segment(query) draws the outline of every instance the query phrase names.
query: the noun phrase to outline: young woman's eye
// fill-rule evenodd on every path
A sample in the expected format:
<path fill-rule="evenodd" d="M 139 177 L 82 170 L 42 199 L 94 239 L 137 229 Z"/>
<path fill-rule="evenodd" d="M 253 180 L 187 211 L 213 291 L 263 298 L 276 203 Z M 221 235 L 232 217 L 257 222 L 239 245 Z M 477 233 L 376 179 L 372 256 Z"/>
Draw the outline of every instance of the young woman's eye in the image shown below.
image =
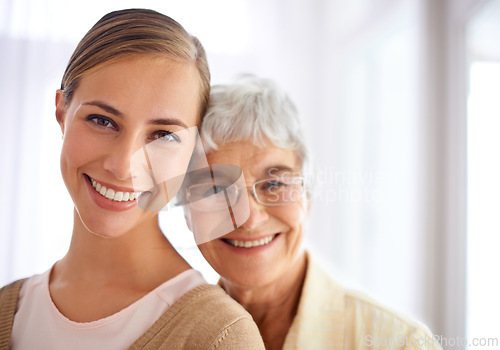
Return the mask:
<path fill-rule="evenodd" d="M 105 117 L 97 115 L 92 115 L 88 117 L 88 120 L 92 121 L 95 124 L 100 127 L 107 128 L 111 127 L 115 127 L 114 123 L 109 119 Z"/>
<path fill-rule="evenodd" d="M 172 142 L 173 141 L 179 143 L 181 142 L 180 139 L 175 133 L 168 131 L 163 130 L 159 130 L 154 133 L 153 138 L 155 140 L 160 140 L 168 142 Z"/>

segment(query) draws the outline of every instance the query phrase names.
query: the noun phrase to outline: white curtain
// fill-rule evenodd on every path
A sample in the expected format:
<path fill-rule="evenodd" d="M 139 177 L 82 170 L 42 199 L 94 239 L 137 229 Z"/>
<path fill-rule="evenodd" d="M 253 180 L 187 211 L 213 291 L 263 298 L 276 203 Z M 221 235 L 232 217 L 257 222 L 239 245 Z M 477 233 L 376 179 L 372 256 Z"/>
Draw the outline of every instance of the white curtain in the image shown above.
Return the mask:
<path fill-rule="evenodd" d="M 456 309 L 459 316 L 465 307 L 460 300 L 446 309 L 440 306 L 444 291 L 455 286 L 440 284 L 444 274 L 465 274 L 465 270 L 443 264 L 448 233 L 440 231 L 442 219 L 431 209 L 437 207 L 442 214 L 448 203 L 434 185 L 444 175 L 436 167 L 436 155 L 447 156 L 436 133 L 437 126 L 447 122 L 426 104 L 434 98 L 428 86 L 439 86 L 442 76 L 428 73 L 439 69 L 429 55 L 433 48 L 432 35 L 443 36 L 446 29 L 432 26 L 448 15 L 446 9 L 472 1 L 390 0 L 320 1 L 302 0 L 135 1 L 120 1 L 67 3 L 60 0 L 0 0 L 0 150 L 2 194 L 0 218 L 0 284 L 46 270 L 65 253 L 71 233 L 72 207 L 59 173 L 60 132 L 54 117 L 54 94 L 71 51 L 89 27 L 108 11 L 128 7 L 152 8 L 175 18 L 202 41 L 208 53 L 213 83 L 229 82 L 239 73 L 250 73 L 275 80 L 287 90 L 298 106 L 316 163 L 317 180 L 306 240 L 307 245 L 337 279 L 346 284 L 364 290 L 386 303 L 425 322 L 440 334 L 460 335 L 462 322 L 448 327 L 449 310 Z M 218 277 L 204 262 L 191 240 L 179 213 L 172 212 L 161 217 L 163 229 L 179 250 L 213 282 Z"/>
<path fill-rule="evenodd" d="M 71 231 L 71 204 L 63 208 L 60 204 L 66 194 L 58 168 L 58 155 L 61 138 L 54 115 L 54 93 L 59 84 L 56 77 L 61 75 L 71 49 L 67 44 L 53 42 L 47 40 L 8 36 L 2 33 L 0 40 L 1 55 L 0 60 L 0 102 L 1 134 L 0 141 L 1 167 L 0 178 L 3 190 L 0 213 L 0 257 L 1 261 L 0 280 L 2 284 L 10 280 L 37 272 L 48 267 L 47 263 L 54 259 L 53 251 L 59 248 L 66 249 Z M 61 235 L 65 244 L 61 246 Z"/>

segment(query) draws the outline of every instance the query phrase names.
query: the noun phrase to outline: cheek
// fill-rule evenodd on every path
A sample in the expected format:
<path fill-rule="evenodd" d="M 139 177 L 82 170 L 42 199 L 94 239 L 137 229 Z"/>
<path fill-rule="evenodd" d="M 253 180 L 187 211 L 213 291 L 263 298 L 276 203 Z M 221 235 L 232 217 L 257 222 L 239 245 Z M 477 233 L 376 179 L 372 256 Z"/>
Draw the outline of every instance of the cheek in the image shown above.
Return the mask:
<path fill-rule="evenodd" d="M 298 203 L 294 203 L 284 207 L 279 207 L 279 212 L 275 212 L 275 216 L 284 223 L 289 226 L 291 230 L 295 230 L 299 231 L 298 234 L 302 234 L 302 227 L 306 219 L 306 211 L 303 205 Z"/>
<path fill-rule="evenodd" d="M 179 148 L 177 149 L 172 147 L 172 149 L 167 148 L 160 151 L 156 150 L 148 153 L 149 160 L 151 164 L 153 174 L 158 183 L 163 183 L 161 182 L 178 179 L 181 183 L 187 170 L 192 151 L 190 148 Z"/>
<path fill-rule="evenodd" d="M 61 165 L 63 170 L 68 168 L 72 166 L 77 166 L 83 162 L 85 157 L 85 152 L 83 147 L 78 147 L 78 143 L 74 140 L 70 138 L 65 138 L 62 148 L 61 155 Z"/>
<path fill-rule="evenodd" d="M 148 189 L 165 182 L 169 193 L 175 195 L 179 189 L 184 179 L 194 147 L 193 142 L 188 141 L 181 144 L 169 143 L 162 141 L 154 141 L 139 149 L 132 155 L 130 162 L 130 166 L 135 188 Z"/>
<path fill-rule="evenodd" d="M 67 128 L 62 147 L 61 154 L 61 168 L 63 172 L 69 170 L 74 167 L 78 167 L 88 163 L 91 159 L 95 158 L 100 150 L 102 151 L 103 147 L 98 142 L 98 140 L 92 139 L 82 132 L 77 132 L 71 128 Z"/>
<path fill-rule="evenodd" d="M 78 143 L 74 140 L 70 138 L 66 138 L 64 142 L 62 147 L 61 158 L 63 160 L 68 164 L 70 164 L 74 163 L 78 164 L 83 157 L 84 159 L 85 152 L 83 148 L 84 147 L 78 147 Z"/>
<path fill-rule="evenodd" d="M 191 210 L 191 214 L 189 217 L 189 225 L 193 234 L 197 244 L 202 244 L 206 242 L 210 242 L 234 230 L 234 226 L 228 211 L 220 211 L 208 213 Z"/>
<path fill-rule="evenodd" d="M 224 266 L 222 265 L 224 264 L 218 263 L 219 258 L 218 260 L 217 250 L 214 246 L 213 242 L 209 242 L 202 244 L 198 245 L 198 247 L 203 256 L 209 264 L 217 270 Z"/>

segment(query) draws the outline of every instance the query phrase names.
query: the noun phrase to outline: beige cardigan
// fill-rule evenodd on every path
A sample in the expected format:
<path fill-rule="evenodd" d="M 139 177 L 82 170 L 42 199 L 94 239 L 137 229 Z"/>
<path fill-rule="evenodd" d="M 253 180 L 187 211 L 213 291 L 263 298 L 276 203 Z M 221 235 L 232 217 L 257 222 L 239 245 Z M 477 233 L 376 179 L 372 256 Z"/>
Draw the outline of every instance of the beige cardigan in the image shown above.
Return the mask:
<path fill-rule="evenodd" d="M 420 323 L 398 314 L 374 301 L 361 293 L 347 290 L 332 280 L 330 276 L 308 255 L 307 270 L 297 312 L 286 338 L 283 349 L 287 350 L 296 349 L 417 349 L 440 349 L 440 345 L 432 340 L 432 336 L 429 330 Z"/>
<path fill-rule="evenodd" d="M 265 349 L 257 327 L 248 313 L 237 303 L 228 296 L 220 287 L 211 285 L 205 284 L 186 293 L 171 306 L 165 312 L 144 334 L 131 345 L 129 349 L 241 349 Z M 0 289 L 0 350 L 8 350 L 18 296 L 23 281 L 22 279 Z"/>

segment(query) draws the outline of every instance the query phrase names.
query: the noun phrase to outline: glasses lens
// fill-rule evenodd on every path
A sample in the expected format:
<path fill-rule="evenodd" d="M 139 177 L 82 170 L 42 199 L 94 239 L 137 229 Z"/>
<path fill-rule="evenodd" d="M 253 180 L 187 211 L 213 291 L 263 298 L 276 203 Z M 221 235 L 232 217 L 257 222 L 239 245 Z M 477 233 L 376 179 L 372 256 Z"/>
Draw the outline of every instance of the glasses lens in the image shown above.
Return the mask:
<path fill-rule="evenodd" d="M 186 196 L 178 203 L 184 207 L 184 213 L 190 229 L 193 233 L 197 244 L 201 244 L 220 237 L 240 227 L 249 218 L 249 204 L 248 195 L 245 189 L 245 180 L 241 168 L 233 165 L 223 164 L 214 164 L 206 168 L 188 174 L 185 184 L 186 188 Z"/>
<path fill-rule="evenodd" d="M 299 201 L 301 198 L 304 191 L 303 181 L 303 177 L 281 177 L 263 180 L 262 180 L 255 183 L 255 193 L 259 201 L 267 205 L 283 205 Z"/>
<path fill-rule="evenodd" d="M 198 210 L 207 211 L 225 210 L 229 206 L 236 204 L 238 195 L 238 190 L 234 184 L 229 183 L 206 183 L 191 186 L 189 189 L 189 201 L 192 207 Z"/>
<path fill-rule="evenodd" d="M 233 165 L 219 164 L 215 164 L 209 167 L 190 174 L 189 179 L 186 184 L 188 196 L 187 201 L 192 208 L 201 211 L 208 211 L 227 210 L 228 207 L 237 204 L 240 194 L 238 183 L 241 184 L 242 170 L 238 167 Z"/>

